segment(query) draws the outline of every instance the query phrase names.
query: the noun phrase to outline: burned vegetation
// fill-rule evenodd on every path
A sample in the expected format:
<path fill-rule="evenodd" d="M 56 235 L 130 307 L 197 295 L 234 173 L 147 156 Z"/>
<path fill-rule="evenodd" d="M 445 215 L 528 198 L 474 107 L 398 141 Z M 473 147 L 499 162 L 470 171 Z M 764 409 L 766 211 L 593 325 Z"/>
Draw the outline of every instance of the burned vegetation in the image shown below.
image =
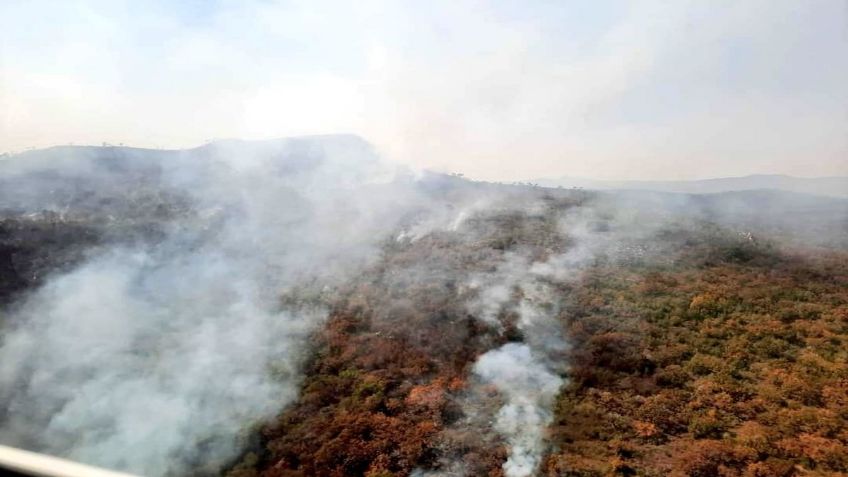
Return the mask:
<path fill-rule="evenodd" d="M 476 292 L 466 286 L 474 274 L 495 270 L 505 254 L 515 248 L 540 258 L 552 253 L 562 241 L 551 221 L 551 215 L 578 204 L 577 200 L 546 198 L 546 209 L 535 216 L 508 210 L 481 214 L 469 219 L 463 231 L 433 233 L 417 239 L 395 241 L 385 244 L 379 263 L 337 293 L 326 326 L 312 337 L 314 350 L 306 369 L 300 399 L 262 431 L 263 446 L 228 473 L 233 476 L 264 475 L 407 475 L 417 468 L 432 468 L 460 463 L 470 475 L 486 475 L 499 471 L 507 454 L 502 441 L 492 435 L 485 418 L 470 422 L 460 398 L 468 393 L 472 365 L 481 353 L 505 343 L 522 339 L 512 316 L 505 316 L 503 329 L 493 328 L 468 312 L 468 304 Z M 474 412 L 493 412 L 499 399 L 494 389 L 485 389 Z"/>
<path fill-rule="evenodd" d="M 562 355 L 565 383 L 554 404 L 554 417 L 545 436 L 544 457 L 532 475 L 565 476 L 642 475 L 746 476 L 835 475 L 848 470 L 848 354 L 848 256 L 843 251 L 782 249 L 769 241 L 702 223 L 698 229 L 669 226 L 628 244 L 626 253 L 603 250 L 580 267 L 577 276 L 554 282 L 555 319 L 569 348 Z M 466 225 L 477 233 L 434 233 L 412 242 L 386 244 L 379 264 L 336 296 L 326 326 L 312 337 L 313 345 L 299 400 L 261 430 L 261 443 L 228 472 L 229 477 L 281 476 L 503 475 L 509 444 L 491 428 L 503 397 L 494 386 L 482 386 L 471 370 L 479 355 L 508 342 L 523 342 L 513 295 L 498 311 L 500 326 L 489 326 L 468 308 L 477 291 L 462 288 L 477 273 L 493 272 L 506 254 L 519 253 L 540 264 L 574 246 L 566 231 L 554 224 L 567 209 L 585 206 L 584 200 L 548 201 L 545 213 L 534 215 L 503 211 L 480 213 Z M 591 226 L 604 230 L 603 220 Z"/>
<path fill-rule="evenodd" d="M 5 359 L 0 394 L 0 441 L 146 475 L 226 475 L 230 477 L 363 476 L 745 476 L 843 475 L 848 469 L 848 257 L 845 246 L 848 207 L 842 202 L 804 197 L 804 228 L 796 228 L 774 208 L 759 214 L 731 207 L 720 197 L 649 196 L 479 183 L 441 174 L 397 175 L 389 182 L 360 184 L 372 174 L 373 158 L 358 140 L 341 138 L 341 150 L 364 148 L 365 158 L 352 170 L 328 159 L 336 150 L 315 139 L 261 145 L 257 151 L 231 144 L 179 153 L 85 150 L 86 161 L 64 173 L 25 173 L 37 194 L 8 179 L 0 225 L 0 352 Z M 242 171 L 219 158 L 244 153 L 257 161 Z M 103 414 L 87 407 L 69 388 L 99 396 Z M 71 347 L 90 360 L 77 365 L 60 346 Z M 773 201 L 772 195 L 757 192 L 751 201 Z"/>

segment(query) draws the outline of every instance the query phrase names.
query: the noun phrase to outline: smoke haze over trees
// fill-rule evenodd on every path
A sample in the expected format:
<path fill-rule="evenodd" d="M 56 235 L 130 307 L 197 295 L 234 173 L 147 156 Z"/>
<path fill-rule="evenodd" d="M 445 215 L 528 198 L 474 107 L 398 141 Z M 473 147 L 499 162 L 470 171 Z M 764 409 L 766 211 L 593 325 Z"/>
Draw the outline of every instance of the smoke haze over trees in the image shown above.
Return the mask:
<path fill-rule="evenodd" d="M 411 170 L 383 161 L 365 141 L 353 136 L 316 136 L 263 142 L 219 141 L 194 149 L 169 151 L 111 147 L 63 147 L 23 153 L 0 164 L 0 442 L 143 475 L 323 476 L 536 475 L 789 475 L 801 468 L 823 474 L 848 471 L 846 353 L 848 341 L 848 200 L 772 190 L 700 195 L 629 191 L 590 191 L 478 182 L 454 176 Z"/>

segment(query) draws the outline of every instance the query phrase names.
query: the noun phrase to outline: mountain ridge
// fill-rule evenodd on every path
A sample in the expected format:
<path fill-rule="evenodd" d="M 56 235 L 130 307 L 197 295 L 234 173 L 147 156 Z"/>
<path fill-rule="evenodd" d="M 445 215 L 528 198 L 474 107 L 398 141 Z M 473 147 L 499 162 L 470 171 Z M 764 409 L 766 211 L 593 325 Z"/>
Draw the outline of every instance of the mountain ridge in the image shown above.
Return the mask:
<path fill-rule="evenodd" d="M 830 176 L 806 178 L 779 174 L 752 174 L 752 175 L 691 180 L 603 180 L 569 177 L 535 179 L 530 182 L 549 187 L 582 188 L 600 190 L 649 190 L 661 192 L 694 193 L 698 194 L 770 189 L 826 196 L 848 198 L 848 176 Z"/>

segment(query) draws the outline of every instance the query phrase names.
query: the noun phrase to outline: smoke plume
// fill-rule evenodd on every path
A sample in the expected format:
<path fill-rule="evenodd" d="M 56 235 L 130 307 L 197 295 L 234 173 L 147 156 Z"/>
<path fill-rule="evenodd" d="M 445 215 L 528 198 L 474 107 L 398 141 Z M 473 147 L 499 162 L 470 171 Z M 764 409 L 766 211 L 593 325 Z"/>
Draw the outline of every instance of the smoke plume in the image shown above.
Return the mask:
<path fill-rule="evenodd" d="M 244 446 L 250 424 L 272 415 L 296 397 L 308 335 L 326 317 L 320 294 L 374 259 L 381 237 L 387 237 L 407 212 L 430 204 L 410 185 L 414 179 L 379 161 L 367 145 L 354 138 L 338 137 L 251 144 L 236 142 L 219 143 L 172 156 L 155 167 L 155 188 L 183 196 L 191 207 L 177 219 L 158 225 L 164 233 L 148 240 L 109 244 L 91 250 L 82 264 L 47 281 L 7 317 L 0 347 L 0 390 L 2 442 L 149 476 L 215 472 Z M 92 177 L 92 169 L 102 174 L 97 162 L 83 159 L 52 169 L 61 175 Z M 50 191 L 32 192 L 32 198 L 44 201 Z M 296 296 L 284 305 L 282 296 Z"/>
<path fill-rule="evenodd" d="M 544 432 L 553 417 L 550 409 L 563 381 L 560 377 L 554 374 L 535 357 L 527 344 L 509 343 L 495 350 L 487 352 L 479 358 L 474 367 L 474 372 L 485 382 L 493 384 L 507 399 L 507 404 L 500 409 L 496 418 L 495 429 L 506 438 L 509 449 L 509 457 L 503 467 L 507 477 L 531 476 L 539 464 L 542 455 Z"/>

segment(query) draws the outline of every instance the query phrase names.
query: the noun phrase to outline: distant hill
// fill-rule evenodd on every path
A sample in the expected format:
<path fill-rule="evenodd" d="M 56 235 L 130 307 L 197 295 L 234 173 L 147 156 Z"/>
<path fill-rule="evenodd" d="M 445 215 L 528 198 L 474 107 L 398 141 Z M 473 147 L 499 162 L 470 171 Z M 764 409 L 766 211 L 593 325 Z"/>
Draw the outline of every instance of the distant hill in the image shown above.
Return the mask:
<path fill-rule="evenodd" d="M 698 194 L 770 189 L 827 196 L 848 198 L 848 177 L 834 177 L 802 178 L 783 175 L 750 175 L 748 176 L 686 181 L 614 181 L 564 177 L 552 179 L 538 179 L 531 182 L 548 187 L 582 188 L 596 190 L 646 190 L 662 192 L 694 193 Z"/>

